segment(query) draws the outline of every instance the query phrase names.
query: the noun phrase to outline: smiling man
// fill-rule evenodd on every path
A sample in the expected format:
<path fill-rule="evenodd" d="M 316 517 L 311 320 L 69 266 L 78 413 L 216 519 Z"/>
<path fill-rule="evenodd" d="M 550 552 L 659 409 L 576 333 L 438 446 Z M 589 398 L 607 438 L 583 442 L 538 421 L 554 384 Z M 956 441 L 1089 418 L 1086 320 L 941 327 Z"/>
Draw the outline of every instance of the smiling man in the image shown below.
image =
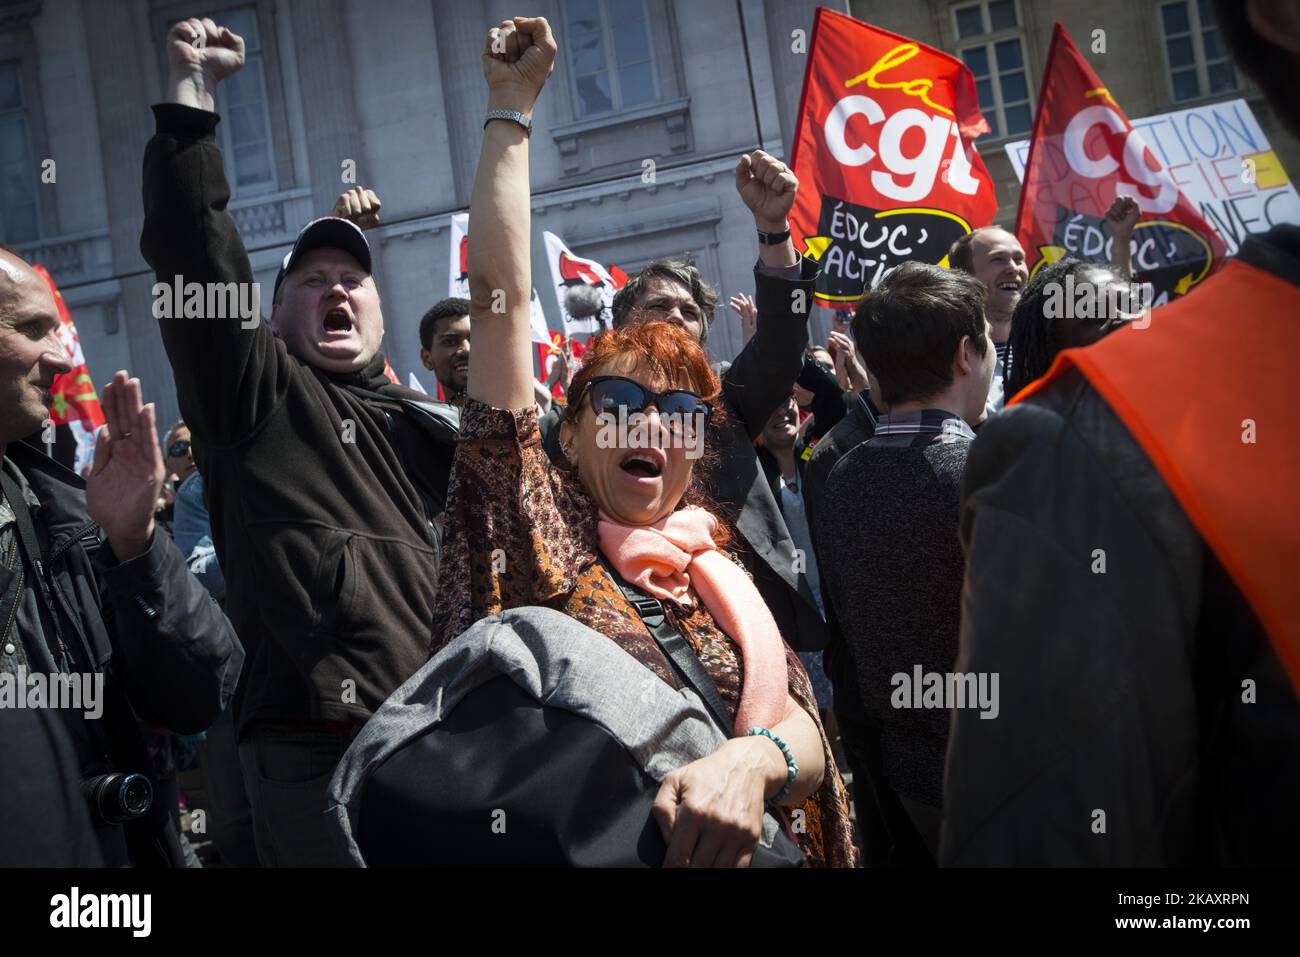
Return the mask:
<path fill-rule="evenodd" d="M 995 346 L 997 359 L 986 407 L 986 414 L 990 415 L 1001 409 L 1005 401 L 1004 372 L 1013 314 L 1028 281 L 1029 273 L 1023 248 L 1015 235 L 997 225 L 977 229 L 959 238 L 950 249 L 949 261 L 952 268 L 962 270 L 980 280 L 986 286 L 985 313 L 991 329 L 991 340 Z"/>
<path fill-rule="evenodd" d="M 468 378 L 471 329 L 469 315 L 470 302 L 463 298 L 452 297 L 440 301 L 430 308 L 421 320 L 419 331 L 421 346 L 421 362 L 427 370 L 433 371 L 442 388 L 445 401 L 458 407 L 464 404 Z"/>
<path fill-rule="evenodd" d="M 258 854 L 267 865 L 311 865 L 334 860 L 324 794 L 334 766 L 358 728 L 388 695 L 425 661 L 438 563 L 434 518 L 443 510 L 456 411 L 387 381 L 380 346 L 385 326 L 369 245 L 357 224 L 328 216 L 309 223 L 299 235 L 276 277 L 270 326 L 213 316 L 161 317 L 160 327 L 207 488 L 214 544 L 226 579 L 226 608 L 248 650 L 249 662 L 236 695 L 235 714 Z M 250 285 L 254 274 L 228 209 L 229 191 L 214 133 L 213 93 L 218 83 L 244 65 L 243 39 L 209 20 L 190 19 L 174 25 L 166 40 L 170 72 L 167 102 L 154 107 L 157 130 L 145 152 L 143 253 L 161 279 Z"/>

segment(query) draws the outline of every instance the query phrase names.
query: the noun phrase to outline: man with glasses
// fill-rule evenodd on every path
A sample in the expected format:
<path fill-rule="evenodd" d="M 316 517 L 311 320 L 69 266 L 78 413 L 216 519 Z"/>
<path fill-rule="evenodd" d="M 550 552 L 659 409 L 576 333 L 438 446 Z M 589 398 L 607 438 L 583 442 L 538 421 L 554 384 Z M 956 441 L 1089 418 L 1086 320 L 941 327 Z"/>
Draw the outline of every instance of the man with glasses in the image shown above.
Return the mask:
<path fill-rule="evenodd" d="M 164 463 L 168 478 L 174 479 L 178 489 L 197 469 L 192 452 L 190 431 L 183 420 L 174 424 L 165 437 L 163 445 Z"/>

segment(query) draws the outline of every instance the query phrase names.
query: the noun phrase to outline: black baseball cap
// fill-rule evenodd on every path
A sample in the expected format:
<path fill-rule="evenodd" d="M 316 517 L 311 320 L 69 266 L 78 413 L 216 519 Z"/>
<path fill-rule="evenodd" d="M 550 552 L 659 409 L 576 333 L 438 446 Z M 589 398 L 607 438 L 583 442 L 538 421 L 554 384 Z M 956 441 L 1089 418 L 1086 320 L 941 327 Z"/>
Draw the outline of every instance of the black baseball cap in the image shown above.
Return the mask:
<path fill-rule="evenodd" d="M 309 251 L 321 248 L 336 248 L 346 251 L 355 258 L 368 275 L 373 270 L 370 247 L 361 229 L 349 220 L 333 216 L 319 218 L 308 223 L 299 233 L 289 253 L 285 256 L 276 278 L 273 294 L 273 300 L 278 297 L 278 291 L 284 279 Z"/>

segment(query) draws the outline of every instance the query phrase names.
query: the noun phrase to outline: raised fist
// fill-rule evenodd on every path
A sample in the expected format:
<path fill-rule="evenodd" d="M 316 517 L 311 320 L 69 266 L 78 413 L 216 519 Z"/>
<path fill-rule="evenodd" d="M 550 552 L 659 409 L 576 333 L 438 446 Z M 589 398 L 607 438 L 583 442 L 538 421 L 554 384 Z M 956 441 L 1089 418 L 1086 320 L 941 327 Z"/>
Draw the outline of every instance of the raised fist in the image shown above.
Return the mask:
<path fill-rule="evenodd" d="M 239 70 L 245 62 L 245 45 L 242 39 L 227 28 L 217 26 L 212 19 L 191 18 L 174 24 L 168 35 L 168 56 L 170 68 L 173 74 L 193 75 L 199 72 L 212 85 Z"/>
<path fill-rule="evenodd" d="M 514 17 L 489 30 L 483 54 L 484 74 L 489 87 L 489 108 L 514 110 L 530 114 L 537 97 L 553 69 L 557 47 L 548 22 L 543 18 Z"/>
<path fill-rule="evenodd" d="M 363 231 L 379 225 L 379 211 L 382 205 L 375 192 L 358 186 L 345 191 L 339 197 L 330 215 L 336 217 L 350 220 Z"/>
<path fill-rule="evenodd" d="M 238 71 L 246 61 L 244 40 L 226 28 L 219 27 L 210 19 L 189 18 L 173 25 L 167 36 L 167 50 L 170 72 L 168 83 L 168 98 L 170 102 L 210 111 L 214 110 L 213 96 L 217 85 L 222 79 Z"/>
<path fill-rule="evenodd" d="M 1105 218 L 1111 229 L 1112 235 L 1131 236 L 1140 217 L 1142 211 L 1136 199 L 1130 196 L 1117 196 L 1106 214 Z"/>
<path fill-rule="evenodd" d="M 787 165 L 761 150 L 757 150 L 750 154 L 742 155 L 736 169 L 736 189 L 753 215 L 757 226 L 763 232 L 781 232 L 787 228 L 787 216 L 794 203 L 799 182 Z"/>

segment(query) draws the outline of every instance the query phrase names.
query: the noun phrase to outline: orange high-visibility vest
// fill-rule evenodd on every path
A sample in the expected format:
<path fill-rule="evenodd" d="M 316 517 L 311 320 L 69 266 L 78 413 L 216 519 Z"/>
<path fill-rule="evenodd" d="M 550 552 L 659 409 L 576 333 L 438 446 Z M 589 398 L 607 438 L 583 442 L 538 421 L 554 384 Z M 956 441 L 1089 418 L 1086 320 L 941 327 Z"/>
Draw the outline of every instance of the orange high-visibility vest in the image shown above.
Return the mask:
<path fill-rule="evenodd" d="M 1300 384 L 1296 350 L 1300 342 L 1300 286 L 1236 259 L 1190 294 L 1152 312 L 1148 328 L 1125 327 L 1090 347 L 1062 351 L 1045 377 L 1023 389 L 1009 404 L 1024 401 L 1072 367 L 1080 371 L 1139 442 L 1186 513 L 1251 606 L 1300 694 L 1300 421 L 1290 421 Z"/>

